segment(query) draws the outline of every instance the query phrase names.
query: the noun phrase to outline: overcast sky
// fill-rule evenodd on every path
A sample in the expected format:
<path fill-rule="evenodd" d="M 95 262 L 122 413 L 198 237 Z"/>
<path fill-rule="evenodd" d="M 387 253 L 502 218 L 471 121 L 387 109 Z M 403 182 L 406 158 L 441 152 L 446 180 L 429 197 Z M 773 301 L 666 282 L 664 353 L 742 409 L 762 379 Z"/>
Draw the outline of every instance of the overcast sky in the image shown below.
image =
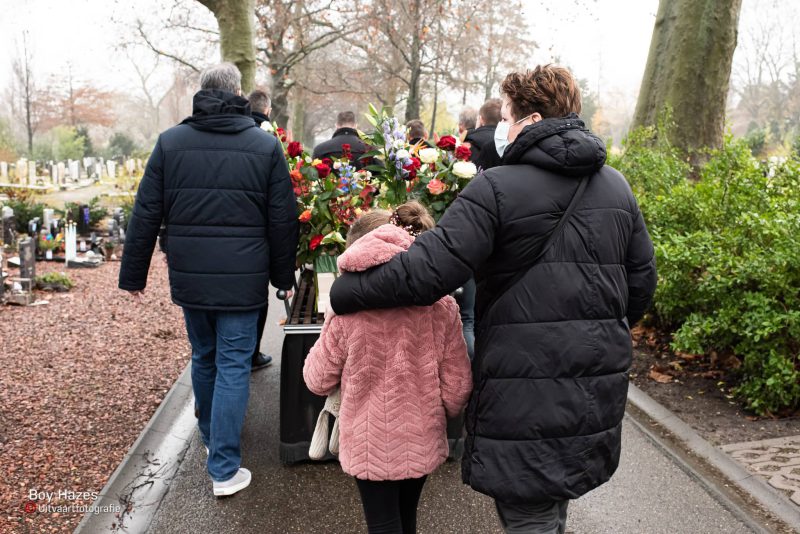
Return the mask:
<path fill-rule="evenodd" d="M 7 86 L 11 77 L 11 63 L 22 37 L 23 30 L 27 30 L 29 45 L 33 49 L 36 74 L 40 80 L 51 74 L 64 75 L 70 62 L 76 78 L 89 81 L 105 89 L 125 90 L 134 80 L 130 63 L 114 49 L 122 38 L 120 34 L 122 26 L 114 21 L 133 21 L 138 16 L 152 20 L 165 15 L 159 11 L 160 0 L 0 0 L 0 89 Z M 600 89 L 601 95 L 620 92 L 633 99 L 638 90 L 648 51 L 658 0 L 575 0 L 556 2 L 528 0 L 525 15 L 530 21 L 533 37 L 540 47 L 530 61 L 531 65 L 558 57 L 562 63 L 572 67 L 577 76 L 588 79 L 593 89 Z M 746 8 L 772 9 L 777 17 L 781 8 L 800 0 L 744 0 Z"/>

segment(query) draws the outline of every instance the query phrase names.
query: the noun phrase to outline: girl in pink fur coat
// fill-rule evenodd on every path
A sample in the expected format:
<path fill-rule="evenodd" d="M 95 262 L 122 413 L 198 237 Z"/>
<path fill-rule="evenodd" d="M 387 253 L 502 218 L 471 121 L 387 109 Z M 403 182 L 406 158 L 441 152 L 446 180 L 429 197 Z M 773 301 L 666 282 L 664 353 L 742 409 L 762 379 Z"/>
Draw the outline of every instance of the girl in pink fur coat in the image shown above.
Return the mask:
<path fill-rule="evenodd" d="M 449 295 L 432 306 L 363 311 L 352 315 L 327 317 L 320 336 L 306 360 L 303 373 L 308 388 L 317 395 L 328 395 L 341 383 L 340 432 L 340 462 L 344 471 L 355 477 L 361 496 L 369 532 L 416 533 L 416 510 L 425 480 L 447 457 L 446 416 L 456 416 L 463 408 L 472 389 L 471 374 L 457 303 Z M 407 249 L 420 232 L 432 228 L 435 223 L 422 204 L 411 202 L 398 207 L 394 212 L 372 211 L 359 218 L 348 231 L 347 250 L 337 261 L 340 271 L 362 271 L 386 262 L 398 253 Z"/>

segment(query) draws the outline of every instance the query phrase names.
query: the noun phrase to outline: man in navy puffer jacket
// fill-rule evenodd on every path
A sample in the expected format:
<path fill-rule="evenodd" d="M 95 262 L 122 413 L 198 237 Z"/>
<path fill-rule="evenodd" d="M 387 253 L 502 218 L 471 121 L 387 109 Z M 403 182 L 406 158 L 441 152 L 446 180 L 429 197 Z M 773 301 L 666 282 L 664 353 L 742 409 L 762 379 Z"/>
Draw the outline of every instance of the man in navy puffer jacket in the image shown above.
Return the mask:
<path fill-rule="evenodd" d="M 241 75 L 234 65 L 225 63 L 207 69 L 201 76 L 201 89 L 194 97 L 192 116 L 161 134 L 152 153 L 138 191 L 126 239 L 118 287 L 141 299 L 157 235 L 163 219 L 169 243 L 167 252 L 172 301 L 183 308 L 187 330 L 192 347 L 192 382 L 198 410 L 201 439 L 209 450 L 208 465 L 215 496 L 230 495 L 250 485 L 250 471 L 241 468 L 240 434 L 247 406 L 251 358 L 256 346 L 258 311 L 267 305 L 269 282 L 279 289 L 290 290 L 293 285 L 298 231 L 292 187 L 282 147 L 275 137 L 256 126 L 247 100 L 240 96 Z"/>

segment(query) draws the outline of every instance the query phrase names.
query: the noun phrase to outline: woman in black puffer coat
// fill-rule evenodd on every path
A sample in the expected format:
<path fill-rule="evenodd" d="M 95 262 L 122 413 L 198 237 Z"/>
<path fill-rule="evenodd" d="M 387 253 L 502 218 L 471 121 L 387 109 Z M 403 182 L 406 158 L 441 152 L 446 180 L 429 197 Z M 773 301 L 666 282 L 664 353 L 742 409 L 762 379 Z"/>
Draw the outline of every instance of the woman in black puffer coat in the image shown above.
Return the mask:
<path fill-rule="evenodd" d="M 476 355 L 473 364 L 474 389 L 467 411 L 467 438 L 462 470 L 464 482 L 495 499 L 502 524 L 508 528 L 539 523 L 542 532 L 563 532 L 567 502 L 606 482 L 618 466 L 632 348 L 629 328 L 643 316 L 655 289 L 656 275 L 653 246 L 630 186 L 619 172 L 605 165 L 605 143 L 586 129 L 579 117 L 580 95 L 569 70 L 549 65 L 525 73 L 511 73 L 503 83 L 503 120 L 495 136 L 499 151 L 504 149 L 502 165 L 478 175 L 447 211 L 435 229 L 420 236 L 409 250 L 386 264 L 360 274 L 345 273 L 332 287 L 332 307 L 339 314 L 370 308 L 431 304 L 474 274 L 477 282 L 477 316 Z M 540 260 L 529 268 L 573 198 L 583 177 L 590 177 L 572 215 Z M 504 288 L 519 273 L 526 273 L 509 288 Z M 502 292 L 490 311 L 486 306 Z"/>

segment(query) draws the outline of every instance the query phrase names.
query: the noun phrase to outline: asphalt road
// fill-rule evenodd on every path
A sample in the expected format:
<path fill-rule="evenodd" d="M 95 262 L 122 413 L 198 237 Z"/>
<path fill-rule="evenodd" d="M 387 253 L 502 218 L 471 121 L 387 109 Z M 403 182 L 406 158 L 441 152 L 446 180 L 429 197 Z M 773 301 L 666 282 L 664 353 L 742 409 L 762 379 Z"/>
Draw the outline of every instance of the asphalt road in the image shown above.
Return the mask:
<path fill-rule="evenodd" d="M 252 375 L 249 410 L 243 434 L 243 466 L 253 471 L 253 482 L 249 488 L 231 498 L 219 499 L 213 497 L 205 466 L 206 454 L 196 434 L 179 473 L 150 526 L 149 534 L 210 533 L 324 533 L 329 534 L 366 532 L 359 498 L 353 480 L 342 472 L 337 463 L 307 464 L 285 467 L 278 460 L 278 395 L 282 331 L 277 322 L 283 314 L 283 306 L 275 300 L 270 310 L 263 348 L 277 360 L 272 367 Z M 692 477 L 685 472 L 630 421 L 626 420 L 623 436 L 623 453 L 620 468 L 610 482 L 570 504 L 567 531 L 584 534 L 612 533 L 617 534 L 747 533 L 752 531 Z M 421 534 L 502 532 L 491 500 L 460 483 L 459 463 L 448 462 L 430 477 L 422 496 L 418 517 L 418 527 Z"/>

